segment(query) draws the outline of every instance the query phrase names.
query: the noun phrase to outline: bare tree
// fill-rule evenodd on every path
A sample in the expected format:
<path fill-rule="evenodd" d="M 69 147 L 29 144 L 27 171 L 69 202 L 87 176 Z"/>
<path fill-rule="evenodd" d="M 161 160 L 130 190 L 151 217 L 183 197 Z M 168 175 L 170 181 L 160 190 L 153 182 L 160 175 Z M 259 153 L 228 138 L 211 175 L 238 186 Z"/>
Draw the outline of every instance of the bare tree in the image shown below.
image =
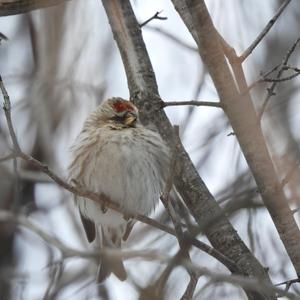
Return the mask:
<path fill-rule="evenodd" d="M 190 299 L 223 298 L 274 299 L 284 296 L 291 299 L 300 299 L 298 286 L 300 273 L 300 235 L 297 216 L 299 204 L 299 190 L 296 180 L 299 176 L 299 146 L 289 118 L 289 108 L 299 109 L 292 101 L 298 92 L 297 77 L 300 73 L 296 56 L 298 52 L 299 36 L 291 34 L 288 40 L 272 37 L 273 26 L 286 26 L 278 23 L 290 13 L 290 18 L 299 15 L 299 9 L 292 0 L 276 1 L 276 10 L 265 11 L 271 15 L 256 33 L 256 38 L 238 54 L 230 42 L 232 38 L 218 29 L 217 7 L 210 13 L 204 0 L 172 0 L 173 8 L 191 36 L 195 46 L 163 28 L 167 18 L 163 12 L 147 13 L 148 19 L 138 21 L 130 0 L 101 0 L 111 28 L 104 30 L 94 26 L 89 14 L 101 4 L 75 1 L 0 1 L 0 16 L 28 13 L 20 16 L 16 32 L 22 32 L 21 42 L 29 41 L 31 60 L 25 59 L 23 74 L 12 74 L 12 68 L 5 60 L 11 38 L 3 31 L 0 59 L 5 65 L 0 84 L 3 97 L 3 121 L 0 128 L 3 154 L 0 158 L 0 187 L 2 195 L 0 217 L 1 256 L 0 261 L 0 298 L 7 299 L 27 298 L 36 293 L 37 286 L 18 262 L 19 258 L 30 262 L 17 246 L 19 240 L 33 238 L 17 228 L 25 228 L 45 241 L 46 247 L 40 247 L 40 251 L 47 262 L 47 274 L 39 293 L 45 300 L 66 297 L 90 298 L 96 294 L 99 299 L 109 299 L 114 285 L 118 290 L 119 284 L 112 281 L 99 286 L 94 285 L 95 263 L 99 256 L 121 257 L 128 262 L 130 273 L 128 281 L 138 299 Z M 88 250 L 70 200 L 73 194 L 85 197 L 122 213 L 121 208 L 111 200 L 80 187 L 71 185 L 59 173 L 66 165 L 66 157 L 59 152 L 74 134 L 90 109 L 111 94 L 115 96 L 116 84 L 122 84 L 121 94 L 125 85 L 125 78 L 111 74 L 121 74 L 121 65 L 125 70 L 130 99 L 139 107 L 142 124 L 159 132 L 174 152 L 166 188 L 155 216 L 133 215 L 139 224 L 132 234 L 126 251 Z M 195 81 L 194 100 L 166 99 L 160 95 L 156 75 L 160 70 L 154 69 L 141 31 L 157 35 L 197 58 L 203 72 Z M 200 176 L 204 166 L 213 159 L 212 171 L 222 159 L 212 153 L 220 150 L 216 142 L 222 135 L 233 140 L 238 156 L 228 161 L 227 168 L 235 169 L 234 179 L 229 183 L 223 170 L 224 181 L 218 193 L 212 193 Z M 173 127 L 164 110 L 172 106 L 187 113 L 181 125 L 186 135 L 190 126 L 199 122 L 193 119 L 199 109 L 209 108 L 219 112 L 211 117 L 213 126 L 204 128 L 196 142 L 197 131 L 191 132 L 198 155 L 198 161 L 193 160 L 183 144 L 184 139 L 177 127 Z M 246 65 L 260 48 L 265 46 L 268 52 L 263 64 L 254 56 L 256 75 L 250 74 Z M 254 225 L 259 216 L 271 220 L 266 227 L 272 226 L 270 237 Z M 168 194 L 174 183 L 184 203 L 171 203 Z M 247 4 L 236 3 L 227 4 L 232 11 L 234 6 L 247 20 Z M 71 246 L 64 230 L 66 220 L 72 226 L 71 233 L 77 247 Z M 199 99 L 209 86 L 214 88 L 215 101 Z M 26 86 L 22 101 L 16 101 L 13 96 L 22 86 Z M 68 269 L 69 262 L 73 262 L 80 257 L 80 267 Z M 52 203 L 41 201 L 49 189 L 49 199 L 60 198 Z M 122 64 L 117 67 L 113 65 L 119 51 Z M 272 255 L 277 263 L 265 267 Z M 60 221 L 54 210 L 59 210 L 65 216 Z M 151 263 L 151 271 L 146 274 L 147 260 Z M 96 13 L 93 21 L 104 24 Z M 280 86 L 286 89 L 284 96 L 278 93 Z M 160 28 L 151 26 L 155 21 L 160 22 Z M 136 1 L 136 9 L 146 4 Z M 37 225 L 34 221 L 42 217 L 44 221 Z M 177 66 L 174 59 L 174 65 L 168 67 L 175 71 Z M 238 232 L 247 226 L 246 234 Z M 283 139 L 285 147 L 277 147 Z M 274 102 L 281 103 L 282 110 Z M 212 84 L 206 82 L 209 77 Z"/>

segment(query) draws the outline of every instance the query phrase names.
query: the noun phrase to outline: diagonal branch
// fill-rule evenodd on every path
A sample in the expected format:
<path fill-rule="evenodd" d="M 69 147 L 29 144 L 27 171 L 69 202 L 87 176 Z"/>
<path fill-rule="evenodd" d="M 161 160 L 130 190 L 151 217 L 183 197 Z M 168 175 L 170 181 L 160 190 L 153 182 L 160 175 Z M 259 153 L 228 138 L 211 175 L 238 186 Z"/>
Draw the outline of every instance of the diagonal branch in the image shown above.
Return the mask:
<path fill-rule="evenodd" d="M 158 11 L 160 12 L 157 12 L 151 17 L 145 21 L 140 24 L 140 26 L 141 28 L 150 22 L 155 19 L 160 20 L 167 20 L 167 17 L 163 17 L 159 15 L 163 12 L 162 11 Z"/>
<path fill-rule="evenodd" d="M 262 31 L 252 43 L 238 58 L 240 62 L 240 63 L 244 62 L 247 58 L 253 51 L 258 45 L 269 31 L 276 22 L 280 16 L 286 8 L 291 1 L 292 0 L 285 0 L 279 8 L 275 15 L 273 17 L 268 23 Z"/>
<path fill-rule="evenodd" d="M 164 139 L 172 148 L 173 138 L 173 134 L 172 127 L 164 112 L 160 110 L 161 102 L 154 73 L 141 33 L 139 25 L 135 17 L 130 4 L 129 0 L 102 0 L 110 23 L 113 34 L 120 51 L 125 69 L 131 98 L 140 110 L 141 120 L 145 125 L 150 124 L 154 124 Z M 193 216 L 205 233 L 212 244 L 221 252 L 232 259 L 242 274 L 260 277 L 268 277 L 266 272 L 242 241 L 203 182 L 191 161 L 189 156 L 180 142 L 177 155 L 178 159 L 174 181 L 176 187 Z M 191 14 L 184 9 L 184 1 L 178 0 L 180 13 L 184 15 L 183 21 L 192 26 Z M 197 40 L 197 33 L 195 28 L 191 29 L 193 37 Z M 215 220 L 210 226 L 206 226 L 212 219 Z M 256 299 L 263 299 L 255 293 Z"/>

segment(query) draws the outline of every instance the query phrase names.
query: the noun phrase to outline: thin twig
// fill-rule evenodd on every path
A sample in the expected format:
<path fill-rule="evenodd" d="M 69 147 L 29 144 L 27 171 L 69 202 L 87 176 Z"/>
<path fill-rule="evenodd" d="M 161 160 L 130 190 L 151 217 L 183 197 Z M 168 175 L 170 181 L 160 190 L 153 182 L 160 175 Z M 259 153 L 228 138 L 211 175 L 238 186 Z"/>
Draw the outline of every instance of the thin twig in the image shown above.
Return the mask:
<path fill-rule="evenodd" d="M 292 70 L 296 72 L 300 72 L 300 68 L 294 67 L 295 66 L 286 65 L 286 69 Z"/>
<path fill-rule="evenodd" d="M 198 282 L 198 276 L 196 276 L 192 275 L 191 277 L 190 275 L 190 280 L 188 285 L 182 297 L 181 296 L 181 300 L 192 300 L 193 298 L 194 293 Z"/>
<path fill-rule="evenodd" d="M 272 68 L 272 69 L 267 72 L 263 74 L 262 75 L 262 76 L 266 77 L 270 75 L 277 70 L 278 70 L 278 68 L 283 64 L 281 63 L 279 64 L 278 64 Z"/>
<path fill-rule="evenodd" d="M 275 292 L 278 297 L 286 297 L 290 299 L 300 300 L 300 297 L 291 292 L 285 291 L 277 287 L 272 285 L 270 282 L 262 280 L 261 278 L 248 277 L 234 274 L 232 275 L 224 274 L 207 269 L 209 268 L 195 266 L 190 264 L 190 263 L 186 261 L 182 263 L 184 267 L 189 268 L 198 272 L 211 279 L 211 283 L 225 282 L 240 286 L 248 290 L 257 291 L 270 295 L 270 294 Z"/>
<path fill-rule="evenodd" d="M 150 22 L 155 19 L 162 20 L 167 20 L 167 17 L 162 17 L 158 15 L 162 13 L 162 11 L 158 11 L 160 12 L 157 12 L 151 17 L 142 23 L 140 25 L 141 28 Z"/>
<path fill-rule="evenodd" d="M 140 257 L 145 259 L 150 260 L 156 259 L 162 262 L 167 262 L 172 259 L 170 256 L 151 250 L 133 250 L 127 251 L 116 249 L 106 248 L 104 247 L 95 251 L 83 251 L 72 248 L 68 246 L 56 237 L 49 234 L 43 229 L 29 220 L 28 218 L 22 215 L 12 213 L 8 211 L 0 209 L 0 222 L 14 223 L 22 226 L 28 229 L 38 235 L 42 239 L 49 244 L 60 250 L 64 259 L 74 257 L 79 257 L 85 259 L 97 259 L 102 256 L 115 257 L 121 257 L 125 260 Z"/>
<path fill-rule="evenodd" d="M 57 289 L 56 288 L 58 284 L 58 282 L 63 272 L 63 268 L 64 266 L 63 261 L 61 261 L 56 264 L 53 265 L 51 270 L 50 271 L 49 277 L 50 281 L 46 290 L 43 300 L 49 300 L 54 299 L 54 293 Z"/>
<path fill-rule="evenodd" d="M 292 54 L 295 50 L 297 46 L 300 41 L 300 38 L 298 38 L 287 52 L 281 64 L 281 67 L 277 74 L 276 79 L 280 79 L 285 70 L 286 70 L 288 61 Z M 261 110 L 258 116 L 258 120 L 261 120 L 262 117 L 270 98 L 275 95 L 275 92 L 274 91 L 278 83 L 279 82 L 273 82 L 270 88 L 267 89 L 267 94 L 263 102 Z"/>
<path fill-rule="evenodd" d="M 76 250 L 71 248 L 67 246 L 57 238 L 49 234 L 29 220 L 27 217 L 20 215 L 14 214 L 11 212 L 4 210 L 0 210 L 0 218 L 1 222 L 10 222 L 18 224 L 28 229 L 36 234 L 49 244 L 55 247 L 60 250 L 62 254 L 65 258 L 70 257 L 76 256 L 84 258 L 98 257 L 98 252 L 91 252 Z"/>
<path fill-rule="evenodd" d="M 7 41 L 8 41 L 8 37 L 1 32 L 0 33 L 0 43 L 2 40 Z"/>
<path fill-rule="evenodd" d="M 289 292 L 288 291 L 292 284 L 299 283 L 300 283 L 300 278 L 296 278 L 296 279 L 285 281 L 274 285 L 277 286 L 286 285 L 285 292 Z"/>
<path fill-rule="evenodd" d="M 163 102 L 162 107 L 173 106 L 206 106 L 213 107 L 222 108 L 222 104 L 220 102 L 204 101 L 190 100 L 192 101 L 173 101 Z"/>
<path fill-rule="evenodd" d="M 251 84 L 244 90 L 242 91 L 240 95 L 242 96 L 249 92 L 255 86 L 260 83 L 267 82 L 271 82 L 276 83 L 290 80 L 300 75 L 300 69 L 296 68 L 296 67 L 285 65 L 287 66 L 282 66 L 282 63 L 281 63 L 277 65 L 270 70 L 265 73 L 261 73 L 260 78 L 255 81 Z M 282 78 L 268 78 L 268 76 L 277 70 L 281 65 L 282 67 L 280 70 L 282 69 L 283 71 L 288 70 L 292 70 L 296 73 L 289 76 Z"/>
<path fill-rule="evenodd" d="M 300 72 L 296 72 L 296 73 L 286 77 L 280 78 L 276 79 L 278 78 L 264 78 L 263 81 L 266 82 L 281 82 L 290 80 L 300 75 Z"/>
<path fill-rule="evenodd" d="M 285 0 L 276 13 L 273 17 L 268 23 L 263 30 L 252 43 L 239 57 L 239 59 L 241 63 L 246 60 L 246 59 L 253 51 L 265 36 L 269 31 L 275 23 L 285 9 L 291 1 L 292 0 Z"/>

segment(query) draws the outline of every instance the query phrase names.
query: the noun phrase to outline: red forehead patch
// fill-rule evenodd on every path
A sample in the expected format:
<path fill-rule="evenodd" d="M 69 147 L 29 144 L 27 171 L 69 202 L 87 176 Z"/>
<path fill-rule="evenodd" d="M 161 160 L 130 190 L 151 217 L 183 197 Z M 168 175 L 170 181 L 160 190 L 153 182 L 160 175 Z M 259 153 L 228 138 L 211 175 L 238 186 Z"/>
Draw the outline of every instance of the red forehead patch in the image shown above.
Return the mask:
<path fill-rule="evenodd" d="M 129 111 L 127 110 L 132 111 L 135 109 L 133 107 L 130 103 L 122 102 L 119 101 L 113 104 L 113 106 L 115 111 L 118 112 Z"/>

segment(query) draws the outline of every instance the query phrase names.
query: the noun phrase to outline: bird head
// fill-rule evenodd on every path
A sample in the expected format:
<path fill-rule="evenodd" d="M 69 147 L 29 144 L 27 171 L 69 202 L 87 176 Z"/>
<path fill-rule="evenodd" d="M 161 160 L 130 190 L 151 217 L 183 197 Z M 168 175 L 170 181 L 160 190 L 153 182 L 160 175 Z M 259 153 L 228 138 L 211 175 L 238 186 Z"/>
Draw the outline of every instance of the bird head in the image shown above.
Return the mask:
<path fill-rule="evenodd" d="M 127 128 L 131 127 L 135 127 L 138 120 L 138 110 L 134 104 L 129 101 L 125 100 L 121 98 L 111 98 L 104 102 L 99 106 L 99 118 L 102 123 L 108 124 L 112 126 L 117 129 Z"/>

